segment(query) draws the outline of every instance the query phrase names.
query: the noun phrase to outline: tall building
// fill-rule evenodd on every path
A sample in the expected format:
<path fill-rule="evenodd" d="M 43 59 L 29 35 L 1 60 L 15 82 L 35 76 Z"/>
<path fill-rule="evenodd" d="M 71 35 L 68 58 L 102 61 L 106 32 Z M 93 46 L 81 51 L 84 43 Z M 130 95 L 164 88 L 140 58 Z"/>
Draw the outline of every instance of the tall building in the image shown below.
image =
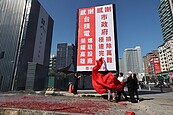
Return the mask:
<path fill-rule="evenodd" d="M 173 71 L 173 39 L 171 39 L 169 40 L 163 44 L 158 47 L 158 50 L 160 58 L 161 72 L 166 72 Z"/>
<path fill-rule="evenodd" d="M 153 50 L 152 53 L 147 53 L 145 57 L 144 55 L 144 69 L 147 76 L 157 76 L 155 75 L 161 72 L 160 65 L 160 59 L 159 54 L 157 50 Z"/>
<path fill-rule="evenodd" d="M 124 72 L 124 67 L 123 58 L 119 58 L 119 72 Z"/>
<path fill-rule="evenodd" d="M 59 71 L 61 69 L 67 67 L 71 64 L 70 70 L 72 70 L 73 72 L 74 68 L 73 63 L 74 65 L 73 61 L 74 62 L 73 56 L 74 58 L 74 45 L 70 43 L 59 43 L 61 44 L 57 44 L 57 66 L 56 66 Z"/>
<path fill-rule="evenodd" d="M 162 31 L 162 35 L 163 35 L 164 42 L 169 39 L 173 38 L 173 0 L 160 0 L 160 4 L 158 10 L 159 15 L 160 19 L 160 23 Z"/>
<path fill-rule="evenodd" d="M 143 64 L 141 50 L 140 46 L 138 46 L 134 48 L 128 48 L 124 50 L 123 59 L 124 67 L 123 71 L 125 75 L 126 73 L 127 75 L 128 71 L 131 71 L 135 73 L 143 73 Z"/>
<path fill-rule="evenodd" d="M 49 62 L 53 27 L 53 20 L 44 9 L 37 0 L 2 0 L 0 4 L 0 53 L 3 52 L 3 58 L 0 59 L 0 68 L 1 84 L 0 89 L 1 91 L 16 90 L 23 90 L 28 88 L 34 90 L 38 90 L 42 89 L 45 85 L 47 75 L 48 71 Z"/>
<path fill-rule="evenodd" d="M 173 54 L 172 56 L 173 52 L 173 0 L 160 0 L 160 4 L 158 10 L 159 15 L 160 19 L 160 23 L 162 31 L 163 39 L 164 39 L 164 43 L 158 47 L 158 50 L 160 58 L 161 72 L 168 72 L 173 70 Z"/>

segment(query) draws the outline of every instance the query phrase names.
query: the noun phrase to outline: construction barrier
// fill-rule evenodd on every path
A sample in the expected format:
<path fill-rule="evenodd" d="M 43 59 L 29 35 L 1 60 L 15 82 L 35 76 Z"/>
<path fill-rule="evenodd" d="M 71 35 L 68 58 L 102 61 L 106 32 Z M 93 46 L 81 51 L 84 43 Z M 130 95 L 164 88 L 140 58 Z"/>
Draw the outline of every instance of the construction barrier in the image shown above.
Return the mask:
<path fill-rule="evenodd" d="M 70 84 L 69 87 L 68 91 L 69 93 L 73 93 L 74 86 L 72 85 L 74 84 Z"/>
<path fill-rule="evenodd" d="M 54 88 L 47 88 L 46 92 L 44 93 L 47 95 L 51 95 L 55 93 L 56 89 Z"/>

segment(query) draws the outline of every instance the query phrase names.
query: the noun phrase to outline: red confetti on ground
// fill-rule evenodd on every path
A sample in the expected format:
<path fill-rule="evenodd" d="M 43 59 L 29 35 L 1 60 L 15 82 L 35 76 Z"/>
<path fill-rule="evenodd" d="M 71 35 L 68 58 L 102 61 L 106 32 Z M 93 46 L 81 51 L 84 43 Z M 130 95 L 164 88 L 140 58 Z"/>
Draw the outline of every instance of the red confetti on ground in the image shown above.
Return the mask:
<path fill-rule="evenodd" d="M 123 102 L 119 102 L 119 104 L 123 106 L 127 106 L 127 104 Z"/>
<path fill-rule="evenodd" d="M 135 115 L 135 112 L 131 111 L 126 111 L 125 114 L 128 115 Z"/>
<path fill-rule="evenodd" d="M 106 100 L 101 100 L 101 102 L 97 99 L 89 99 L 87 98 L 78 100 L 78 98 L 74 99 L 70 98 L 65 98 L 48 96 L 33 96 L 27 95 L 29 96 L 14 96 L 0 97 L 0 107 L 6 108 L 4 107 L 13 108 L 27 109 L 38 110 L 54 111 L 61 112 L 79 113 L 88 114 L 94 114 L 101 110 L 101 111 L 108 110 L 109 106 L 109 105 Z"/>

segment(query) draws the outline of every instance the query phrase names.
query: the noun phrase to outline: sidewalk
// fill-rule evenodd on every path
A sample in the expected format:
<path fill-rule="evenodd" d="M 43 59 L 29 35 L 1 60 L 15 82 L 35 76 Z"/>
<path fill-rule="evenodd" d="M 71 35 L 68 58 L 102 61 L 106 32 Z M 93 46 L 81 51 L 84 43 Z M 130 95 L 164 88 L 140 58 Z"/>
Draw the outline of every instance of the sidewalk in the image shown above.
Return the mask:
<path fill-rule="evenodd" d="M 74 95 L 73 93 L 69 93 L 68 91 L 55 91 L 54 93 L 58 95 L 66 96 L 70 96 L 81 97 L 101 97 L 105 95 L 107 95 L 107 93 L 103 94 L 99 94 L 94 90 L 78 90 L 78 95 Z M 50 93 L 51 93 L 51 92 L 50 91 Z"/>
<path fill-rule="evenodd" d="M 92 114 L 99 115 L 129 115 L 133 112 L 137 115 L 173 115 L 173 109 L 172 111 L 173 101 L 173 92 L 168 92 L 160 93 L 159 91 L 155 91 L 143 90 L 139 91 L 140 100 L 142 100 L 138 103 L 131 103 L 127 101 L 123 101 L 118 103 L 110 102 L 105 99 L 102 98 L 102 96 L 108 95 L 106 94 L 101 95 L 96 93 L 94 90 L 78 90 L 78 94 L 77 96 L 67 92 L 68 91 L 58 91 L 54 92 L 55 96 L 49 95 L 43 96 L 45 95 L 40 95 L 40 92 L 36 92 L 36 94 L 28 94 L 6 93 L 0 94 L 0 115 L 88 115 Z"/>

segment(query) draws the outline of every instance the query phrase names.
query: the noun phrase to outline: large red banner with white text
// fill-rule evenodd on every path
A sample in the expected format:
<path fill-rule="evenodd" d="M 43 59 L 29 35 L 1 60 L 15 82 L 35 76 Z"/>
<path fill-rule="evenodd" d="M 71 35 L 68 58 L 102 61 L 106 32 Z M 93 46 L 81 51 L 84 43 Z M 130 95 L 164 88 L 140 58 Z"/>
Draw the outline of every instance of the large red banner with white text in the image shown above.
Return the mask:
<path fill-rule="evenodd" d="M 156 73 L 160 73 L 161 71 L 159 58 L 157 57 L 152 57 L 150 60 L 150 61 L 153 66 L 153 72 Z"/>
<path fill-rule="evenodd" d="M 77 71 L 92 71 L 93 66 L 95 66 L 96 62 L 100 57 L 104 57 L 104 63 L 101 68 L 100 70 L 103 71 L 107 70 L 110 71 L 116 71 L 116 63 L 115 44 L 114 25 L 113 5 L 111 4 L 112 5 L 107 5 L 94 7 L 86 8 L 82 8 L 78 10 L 78 32 L 77 43 L 78 41 L 77 50 Z"/>

